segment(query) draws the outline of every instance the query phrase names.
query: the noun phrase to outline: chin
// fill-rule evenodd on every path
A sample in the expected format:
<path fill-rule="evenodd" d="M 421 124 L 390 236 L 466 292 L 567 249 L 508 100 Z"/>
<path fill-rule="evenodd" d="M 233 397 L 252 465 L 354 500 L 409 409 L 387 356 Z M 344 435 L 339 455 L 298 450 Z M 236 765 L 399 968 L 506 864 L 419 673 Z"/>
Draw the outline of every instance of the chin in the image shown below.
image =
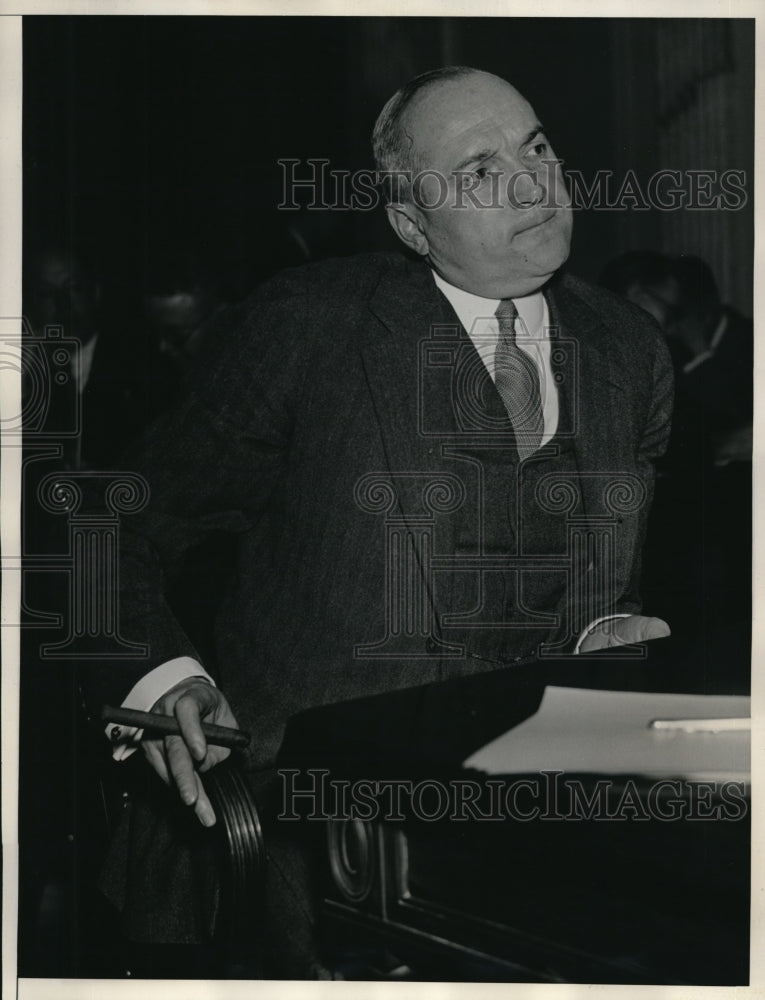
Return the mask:
<path fill-rule="evenodd" d="M 550 277 L 564 265 L 569 256 L 569 247 L 567 243 L 565 246 L 561 248 L 560 252 L 546 262 L 544 270 L 545 269 L 548 274 L 548 278 Z"/>
<path fill-rule="evenodd" d="M 505 291 L 501 298 L 520 298 L 531 295 L 536 292 L 541 290 L 554 274 L 554 270 L 546 274 L 539 276 L 535 276 L 524 279 L 518 279 L 514 281 L 512 291 Z"/>
<path fill-rule="evenodd" d="M 537 278 L 543 282 L 549 280 L 555 272 L 559 270 L 569 257 L 570 249 L 570 242 L 568 236 L 560 235 L 548 243 L 544 248 L 540 248 L 540 253 L 531 256 L 529 263 L 534 273 L 530 277 Z"/>
<path fill-rule="evenodd" d="M 490 293 L 486 293 L 488 297 L 513 298 L 530 295 L 539 290 L 547 283 L 566 261 L 568 257 L 568 246 L 560 252 L 538 259 L 528 261 L 523 270 L 498 276 L 495 284 Z"/>

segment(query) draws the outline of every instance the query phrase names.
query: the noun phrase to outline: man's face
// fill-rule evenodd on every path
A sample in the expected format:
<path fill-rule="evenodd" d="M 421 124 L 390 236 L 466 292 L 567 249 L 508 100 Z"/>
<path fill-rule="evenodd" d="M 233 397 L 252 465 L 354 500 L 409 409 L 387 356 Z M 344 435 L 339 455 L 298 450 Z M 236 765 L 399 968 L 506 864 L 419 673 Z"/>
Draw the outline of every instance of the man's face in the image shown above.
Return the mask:
<path fill-rule="evenodd" d="M 477 72 L 468 76 L 435 84 L 417 97 L 405 114 L 403 127 L 412 137 L 418 170 L 436 172 L 440 177 L 428 176 L 413 190 L 413 202 L 403 207 L 411 220 L 407 231 L 396 227 L 405 242 L 427 258 L 436 271 L 454 285 L 487 298 L 516 297 L 532 293 L 547 281 L 568 257 L 572 225 L 570 202 L 559 164 L 530 105 L 512 86 L 495 76 Z"/>
<path fill-rule="evenodd" d="M 27 303 L 32 321 L 40 333 L 46 324 L 63 324 L 67 335 L 77 337 L 84 343 L 88 342 L 95 332 L 96 317 L 99 290 L 97 284 L 77 261 L 60 251 L 46 251 L 33 262 L 30 285 L 31 296 Z"/>
<path fill-rule="evenodd" d="M 652 284 L 643 284 L 637 282 L 629 287 L 626 292 L 626 298 L 652 315 L 661 328 L 669 335 L 675 326 L 682 311 L 680 307 L 680 292 L 676 280 L 672 277 L 668 277 L 665 281 Z"/>

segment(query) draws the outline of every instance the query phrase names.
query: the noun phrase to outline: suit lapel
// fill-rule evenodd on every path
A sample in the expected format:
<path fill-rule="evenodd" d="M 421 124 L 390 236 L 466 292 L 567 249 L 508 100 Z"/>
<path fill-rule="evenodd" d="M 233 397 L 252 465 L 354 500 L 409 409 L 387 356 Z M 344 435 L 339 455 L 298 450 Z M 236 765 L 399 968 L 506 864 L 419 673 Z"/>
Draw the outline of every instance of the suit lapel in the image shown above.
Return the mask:
<path fill-rule="evenodd" d="M 513 444 L 512 427 L 499 396 L 472 341 L 447 300 L 438 289 L 427 264 L 402 260 L 399 266 L 385 273 L 370 301 L 370 309 L 385 328 L 377 326 L 366 332 L 361 349 L 366 376 L 374 401 L 390 472 L 423 471 L 430 475 L 445 474 L 445 453 L 469 442 L 486 442 L 487 436 L 506 447 Z M 470 407 L 478 405 L 477 424 L 470 424 L 475 415 Z M 452 518 L 444 518 L 444 531 L 450 531 Z M 461 462 L 449 462 L 458 476 Z M 475 390 L 475 395 L 465 384 L 466 380 Z M 488 416 L 490 425 L 480 424 Z M 480 381 L 478 389 L 473 375 Z"/>
<path fill-rule="evenodd" d="M 383 326 L 376 324 L 364 331 L 360 347 L 366 376 L 380 426 L 390 472 L 413 471 L 430 467 L 434 444 L 423 425 L 419 365 L 422 346 L 430 336 L 432 327 L 441 317 L 437 291 L 427 266 L 402 260 L 384 274 L 370 301 L 370 309 Z"/>
<path fill-rule="evenodd" d="M 405 520 L 413 538 L 418 537 L 424 521 L 433 523 L 433 557 L 454 552 L 455 518 L 448 499 L 460 500 L 459 463 L 445 462 L 441 451 L 444 440 L 454 441 L 454 419 L 450 390 L 428 392 L 423 385 L 429 361 L 429 349 L 434 341 L 463 343 L 464 332 L 442 298 L 426 265 L 402 260 L 384 274 L 370 301 L 370 309 L 377 321 L 364 330 L 360 344 L 363 366 L 380 428 L 388 473 L 393 477 L 399 514 Z M 420 565 L 436 612 L 436 579 L 430 565 Z M 448 600 L 452 573 L 438 576 L 438 604 Z M 449 370 L 435 367 L 436 376 L 452 377 Z M 425 491 L 440 482 L 443 487 Z M 418 559 L 430 558 L 420 551 Z"/>
<path fill-rule="evenodd" d="M 572 365 L 568 349 L 561 353 L 569 359 L 560 386 L 563 417 L 572 433 L 575 457 L 581 478 L 583 514 L 603 514 L 603 483 L 591 473 L 614 473 L 634 467 L 634 459 L 624 451 L 624 442 L 631 440 L 627 427 L 624 402 L 627 378 L 614 364 L 608 331 L 596 313 L 559 278 L 552 282 L 546 293 L 554 335 L 564 347 L 572 346 L 575 355 Z"/>

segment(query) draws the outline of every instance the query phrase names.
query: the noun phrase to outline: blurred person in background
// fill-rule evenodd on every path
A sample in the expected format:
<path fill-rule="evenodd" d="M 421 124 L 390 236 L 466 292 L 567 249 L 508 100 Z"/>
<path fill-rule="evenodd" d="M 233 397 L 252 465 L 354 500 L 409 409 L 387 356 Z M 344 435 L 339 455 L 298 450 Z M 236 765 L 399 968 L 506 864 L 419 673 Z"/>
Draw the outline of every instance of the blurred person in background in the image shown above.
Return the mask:
<path fill-rule="evenodd" d="M 78 349 L 70 360 L 70 378 L 67 391 L 77 394 L 80 417 L 78 438 L 64 443 L 63 464 L 69 468 L 105 468 L 112 464 L 149 421 L 176 399 L 171 375 L 155 341 L 136 316 L 129 290 L 119 276 L 95 268 L 89 256 L 79 248 L 51 243 L 31 252 L 24 270 L 24 311 L 36 338 L 43 338 L 47 327 L 61 327 L 64 337 L 78 340 Z M 57 413 L 53 408 L 48 415 L 48 431 L 55 436 Z"/>
<path fill-rule="evenodd" d="M 748 633 L 751 609 L 751 481 L 753 389 L 753 322 L 723 303 L 711 267 L 699 257 L 684 254 L 674 257 L 653 250 L 630 251 L 612 260 L 602 272 L 601 284 L 644 309 L 656 319 L 665 334 L 675 372 L 675 402 L 669 448 L 659 466 L 659 479 L 645 559 L 645 589 L 656 601 L 672 608 L 671 616 L 677 631 L 699 634 L 743 635 Z"/>

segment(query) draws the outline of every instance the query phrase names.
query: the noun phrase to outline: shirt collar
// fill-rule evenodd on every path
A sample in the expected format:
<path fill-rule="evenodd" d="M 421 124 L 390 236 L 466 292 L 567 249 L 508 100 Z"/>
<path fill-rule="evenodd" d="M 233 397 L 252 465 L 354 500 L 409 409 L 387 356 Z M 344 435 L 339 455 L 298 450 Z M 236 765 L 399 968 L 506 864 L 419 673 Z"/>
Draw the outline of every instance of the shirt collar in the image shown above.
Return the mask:
<path fill-rule="evenodd" d="M 448 282 L 436 272 L 432 270 L 435 283 L 447 298 L 465 329 L 470 332 L 477 319 L 492 318 L 501 300 L 481 297 L 453 285 Z M 518 335 L 522 337 L 525 331 L 531 338 L 535 336 L 543 325 L 545 304 L 542 292 L 538 291 L 529 295 L 512 299 L 522 322 L 519 326 Z"/>
<path fill-rule="evenodd" d="M 80 347 L 78 354 L 75 356 L 77 360 L 73 372 L 78 391 L 81 395 L 87 384 L 93 364 L 95 350 L 98 337 L 97 333 L 91 337 L 89 341 Z"/>

